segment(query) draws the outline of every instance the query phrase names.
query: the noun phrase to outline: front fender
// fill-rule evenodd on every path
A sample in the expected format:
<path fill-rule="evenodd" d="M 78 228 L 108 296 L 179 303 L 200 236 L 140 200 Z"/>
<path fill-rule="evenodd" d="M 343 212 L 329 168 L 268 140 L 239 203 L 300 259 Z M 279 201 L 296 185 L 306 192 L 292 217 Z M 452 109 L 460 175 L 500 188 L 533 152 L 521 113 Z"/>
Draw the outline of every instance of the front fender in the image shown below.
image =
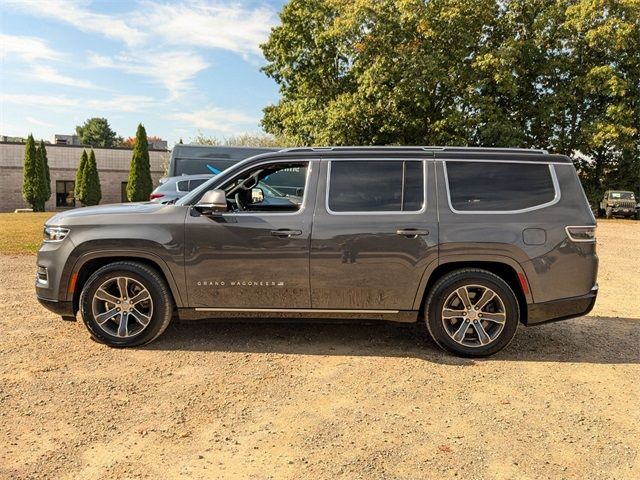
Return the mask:
<path fill-rule="evenodd" d="M 92 240 L 79 245 L 72 253 L 67 261 L 61 277 L 58 298 L 72 301 L 76 290 L 68 288 L 73 277 L 78 274 L 88 262 L 99 259 L 126 259 L 137 260 L 142 259 L 157 266 L 164 276 L 171 291 L 178 308 L 183 307 L 186 296 L 184 289 L 184 268 L 182 255 L 176 256 L 169 253 L 163 244 L 147 240 L 110 240 L 106 241 Z"/>

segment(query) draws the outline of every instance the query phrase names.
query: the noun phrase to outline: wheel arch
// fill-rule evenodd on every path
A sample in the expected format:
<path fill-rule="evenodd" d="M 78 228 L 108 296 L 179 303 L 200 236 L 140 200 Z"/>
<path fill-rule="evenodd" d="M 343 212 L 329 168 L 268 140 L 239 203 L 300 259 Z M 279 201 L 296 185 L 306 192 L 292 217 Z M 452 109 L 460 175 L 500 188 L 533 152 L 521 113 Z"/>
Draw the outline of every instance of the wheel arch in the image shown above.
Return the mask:
<path fill-rule="evenodd" d="M 167 283 L 174 305 L 179 308 L 183 306 L 182 300 L 178 286 L 169 267 L 163 259 L 152 253 L 141 251 L 106 251 L 91 252 L 83 255 L 77 259 L 71 271 L 70 284 L 73 283 L 73 288 L 70 287 L 66 290 L 67 300 L 72 301 L 74 314 L 79 310 L 79 299 L 83 286 L 91 275 L 100 268 L 106 265 L 120 261 L 134 261 L 156 270 L 163 278 Z"/>
<path fill-rule="evenodd" d="M 520 307 L 520 322 L 525 324 L 528 315 L 527 304 L 532 302 L 529 284 L 525 272 L 518 262 L 508 257 L 493 256 L 477 260 L 467 259 L 460 256 L 453 256 L 448 258 L 441 258 L 428 267 L 424 274 L 414 302 L 414 309 L 419 311 L 421 316 L 424 309 L 426 298 L 437 281 L 450 272 L 465 268 L 476 268 L 486 270 L 502 278 L 514 291 Z"/>

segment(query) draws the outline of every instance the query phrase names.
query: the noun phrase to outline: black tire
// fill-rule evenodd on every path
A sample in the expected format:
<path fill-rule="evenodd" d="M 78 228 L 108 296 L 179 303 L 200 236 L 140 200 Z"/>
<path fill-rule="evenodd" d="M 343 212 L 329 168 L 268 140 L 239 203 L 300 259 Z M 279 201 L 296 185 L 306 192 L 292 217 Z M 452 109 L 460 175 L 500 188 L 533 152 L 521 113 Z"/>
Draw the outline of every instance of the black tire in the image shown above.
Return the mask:
<path fill-rule="evenodd" d="M 173 302 L 171 293 L 163 277 L 154 269 L 141 263 L 125 261 L 119 261 L 104 266 L 91 275 L 83 287 L 80 297 L 79 305 L 82 318 L 85 325 L 94 339 L 99 342 L 114 347 L 130 347 L 142 345 L 153 341 L 165 331 L 171 321 L 173 310 Z M 128 336 L 123 337 L 110 333 L 106 327 L 101 327 L 94 315 L 94 298 L 99 288 L 109 282 L 117 282 L 117 277 L 129 279 L 134 287 L 140 285 L 146 289 L 150 297 L 151 307 L 148 323 L 144 326 L 135 320 L 135 315 L 128 317 L 126 330 L 129 334 L 129 324 L 141 330 Z M 114 326 L 119 320 L 109 320 L 109 325 Z M 96 299 L 99 305 L 101 300 Z"/>
<path fill-rule="evenodd" d="M 465 357 L 484 357 L 492 355 L 506 347 L 513 338 L 517 329 L 520 317 L 519 303 L 511 287 L 501 278 L 486 270 L 471 268 L 466 268 L 451 272 L 439 280 L 430 291 L 425 304 L 424 318 L 429 332 L 434 341 L 444 350 L 455 355 Z M 465 317 L 448 320 L 443 320 L 443 308 L 448 300 L 452 298 L 456 301 L 457 291 L 464 286 L 471 287 L 471 294 L 476 296 L 467 295 L 472 307 L 481 300 L 477 297 L 483 288 L 496 294 L 498 298 L 487 303 L 487 308 L 500 313 L 485 312 L 485 318 L 489 315 L 499 315 L 504 317 L 504 323 L 500 324 L 478 318 L 469 320 Z M 479 326 L 483 333 L 494 332 L 494 336 L 491 341 L 483 345 L 470 345 L 473 341 L 473 334 L 480 339 Z M 455 341 L 449 331 L 457 330 L 466 321 L 467 323 L 461 341 L 469 343 L 469 346 Z M 473 312 L 473 316 L 483 316 L 477 312 Z M 457 302 L 462 303 L 462 297 L 458 297 Z M 448 307 L 449 311 L 453 312 L 452 307 Z M 463 306 L 456 308 L 467 309 Z M 472 325 L 479 323 L 478 327 Z"/>

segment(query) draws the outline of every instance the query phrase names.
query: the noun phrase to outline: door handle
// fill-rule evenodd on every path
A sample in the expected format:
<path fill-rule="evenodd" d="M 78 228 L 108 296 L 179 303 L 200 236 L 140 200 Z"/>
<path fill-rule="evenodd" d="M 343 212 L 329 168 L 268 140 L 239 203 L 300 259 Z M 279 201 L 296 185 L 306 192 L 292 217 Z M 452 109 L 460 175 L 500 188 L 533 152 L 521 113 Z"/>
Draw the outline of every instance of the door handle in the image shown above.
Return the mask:
<path fill-rule="evenodd" d="M 429 234 L 429 230 L 423 230 L 417 229 L 410 228 L 406 229 L 400 229 L 396 231 L 396 234 L 399 235 L 405 236 L 411 238 L 415 238 L 419 236 L 424 236 Z"/>
<path fill-rule="evenodd" d="M 276 230 L 271 230 L 271 235 L 279 237 L 286 238 L 294 236 L 299 236 L 303 233 L 302 232 L 301 230 L 280 229 Z"/>

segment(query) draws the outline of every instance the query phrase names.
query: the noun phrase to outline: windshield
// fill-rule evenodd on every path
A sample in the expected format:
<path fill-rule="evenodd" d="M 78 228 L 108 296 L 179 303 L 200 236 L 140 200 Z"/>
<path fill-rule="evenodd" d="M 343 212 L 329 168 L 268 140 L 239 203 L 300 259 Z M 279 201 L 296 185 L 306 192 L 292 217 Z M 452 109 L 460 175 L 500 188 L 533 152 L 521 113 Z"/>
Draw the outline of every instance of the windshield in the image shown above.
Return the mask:
<path fill-rule="evenodd" d="M 613 199 L 632 200 L 636 199 L 634 197 L 634 193 L 632 192 L 611 192 L 610 194 L 610 198 Z"/>

